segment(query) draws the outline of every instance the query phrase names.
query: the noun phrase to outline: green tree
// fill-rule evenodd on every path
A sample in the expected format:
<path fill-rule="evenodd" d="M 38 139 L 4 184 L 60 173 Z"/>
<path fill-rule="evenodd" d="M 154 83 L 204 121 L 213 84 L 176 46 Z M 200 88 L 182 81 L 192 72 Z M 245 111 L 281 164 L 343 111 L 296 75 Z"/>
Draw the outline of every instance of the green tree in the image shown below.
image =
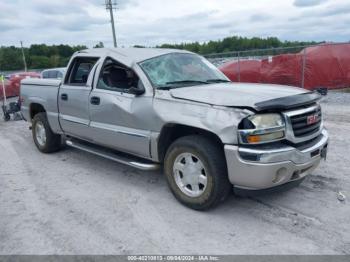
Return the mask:
<path fill-rule="evenodd" d="M 265 38 L 255 37 L 250 38 L 235 36 L 231 36 L 220 40 L 212 41 L 201 43 L 198 42 L 174 44 L 165 43 L 156 47 L 163 48 L 170 48 L 183 49 L 204 55 L 206 54 L 227 52 L 274 48 L 281 47 L 291 47 L 314 44 L 318 42 L 281 41 L 275 37 L 269 37 Z M 56 67 L 62 67 L 66 66 L 71 56 L 76 52 L 88 48 L 83 45 L 72 46 L 60 44 L 60 45 L 33 44 L 28 48 L 24 48 L 24 51 L 29 69 L 40 69 Z M 17 70 L 23 70 L 24 68 L 22 58 L 21 49 L 14 46 L 7 47 L 3 46 L 0 49 L 0 70 L 4 71 Z M 104 46 L 103 42 L 99 42 L 94 48 L 100 48 Z M 137 47 L 144 47 L 138 45 Z"/>
<path fill-rule="evenodd" d="M 94 48 L 104 48 L 104 43 L 100 41 L 100 42 L 93 47 Z"/>
<path fill-rule="evenodd" d="M 31 61 L 30 68 L 37 69 L 46 69 L 44 68 L 56 67 L 50 62 L 50 58 L 46 56 L 38 56 L 34 55 L 36 56 L 31 56 Z"/>
<path fill-rule="evenodd" d="M 264 38 L 257 37 L 247 38 L 248 37 L 230 36 L 232 37 L 227 37 L 221 40 L 205 42 L 201 44 L 197 42 L 191 43 L 171 44 L 167 43 L 157 46 L 160 48 L 170 48 L 183 49 L 202 54 L 219 53 L 225 52 L 242 51 L 258 49 L 264 49 L 282 47 L 289 47 L 305 45 L 317 44 L 318 43 L 313 41 L 311 42 L 287 41 L 282 42 L 278 38 L 274 37 L 270 37 Z"/>
<path fill-rule="evenodd" d="M 11 47 L 1 47 L 0 52 L 0 70 L 6 71 L 7 70 L 12 70 L 23 69 L 24 67 L 21 51 L 20 49 L 13 46 L 9 46 Z"/>

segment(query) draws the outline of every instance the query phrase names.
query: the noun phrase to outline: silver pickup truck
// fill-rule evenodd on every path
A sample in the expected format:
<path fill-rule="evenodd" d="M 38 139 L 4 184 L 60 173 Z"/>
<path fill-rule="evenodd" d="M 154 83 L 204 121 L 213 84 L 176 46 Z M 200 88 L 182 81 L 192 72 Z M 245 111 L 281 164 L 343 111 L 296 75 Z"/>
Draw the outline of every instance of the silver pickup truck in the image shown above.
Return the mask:
<path fill-rule="evenodd" d="M 225 199 L 234 187 L 245 190 L 260 190 L 299 182 L 316 168 L 326 155 L 329 135 L 323 126 L 319 94 L 298 88 L 266 84 L 251 84 L 233 83 L 205 58 L 187 51 L 161 49 L 123 48 L 119 49 L 100 49 L 86 50 L 75 53 L 69 63 L 67 71 L 62 80 L 25 79 L 21 84 L 22 113 L 26 120 L 31 122 L 34 143 L 41 152 L 48 153 L 57 151 L 64 144 L 144 170 L 154 170 L 162 165 L 170 190 L 180 202 L 194 209 L 203 210 L 216 205 Z"/>

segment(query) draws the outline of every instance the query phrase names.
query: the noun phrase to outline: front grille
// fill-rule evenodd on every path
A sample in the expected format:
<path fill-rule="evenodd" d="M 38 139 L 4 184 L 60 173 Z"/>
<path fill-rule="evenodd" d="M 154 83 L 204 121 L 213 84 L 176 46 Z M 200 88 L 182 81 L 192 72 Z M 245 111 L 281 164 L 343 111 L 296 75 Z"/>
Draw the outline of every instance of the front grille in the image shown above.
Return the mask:
<path fill-rule="evenodd" d="M 293 116 L 290 117 L 291 122 L 295 138 L 296 137 L 302 137 L 310 135 L 319 131 L 321 126 L 322 120 L 322 116 L 321 109 L 319 106 L 318 108 L 312 111 L 305 113 Z M 317 116 L 317 120 L 313 123 L 308 123 L 308 119 L 314 117 L 312 116 Z"/>

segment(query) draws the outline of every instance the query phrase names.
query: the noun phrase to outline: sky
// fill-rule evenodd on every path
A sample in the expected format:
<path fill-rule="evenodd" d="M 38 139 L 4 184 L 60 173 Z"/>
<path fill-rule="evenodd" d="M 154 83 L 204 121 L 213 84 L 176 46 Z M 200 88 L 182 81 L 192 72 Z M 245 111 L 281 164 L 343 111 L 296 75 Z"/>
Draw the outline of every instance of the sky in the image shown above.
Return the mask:
<path fill-rule="evenodd" d="M 251 37 L 261 37 L 276 36 L 282 40 L 321 41 L 346 42 L 350 41 L 350 0 L 146 0 L 117 0 L 118 8 L 115 13 L 115 22 L 118 45 L 127 47 L 134 45 L 154 46 L 163 43 L 202 42 L 221 39 L 233 35 Z M 0 46 L 14 45 L 19 47 L 19 41 L 23 41 L 25 46 L 42 43 L 51 44 L 61 44 L 84 45 L 91 47 L 101 41 L 108 47 L 113 46 L 109 14 L 105 9 L 103 0 L 0 0 Z"/>

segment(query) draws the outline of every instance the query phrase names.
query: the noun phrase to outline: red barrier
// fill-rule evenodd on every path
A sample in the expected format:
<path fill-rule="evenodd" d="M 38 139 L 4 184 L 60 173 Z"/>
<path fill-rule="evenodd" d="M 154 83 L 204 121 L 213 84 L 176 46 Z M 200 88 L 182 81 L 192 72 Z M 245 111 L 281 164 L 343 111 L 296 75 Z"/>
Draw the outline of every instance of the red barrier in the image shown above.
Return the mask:
<path fill-rule="evenodd" d="M 29 78 L 39 78 L 42 76 L 38 73 L 34 72 L 24 72 L 20 73 L 16 73 L 11 75 L 9 79 L 10 80 L 5 80 L 5 83 L 6 97 L 14 97 L 19 96 L 20 90 L 20 82 L 22 79 Z M 0 84 L 1 91 L 0 94 L 0 99 L 4 98 L 3 97 L 2 88 L 2 84 Z"/>
<path fill-rule="evenodd" d="M 230 62 L 221 67 L 220 68 L 221 71 L 233 81 L 238 82 L 238 81 L 245 82 L 250 82 L 257 83 L 261 82 L 261 63 L 263 62 L 256 60 L 244 60 L 239 62 L 239 67 L 237 62 L 236 61 Z"/>
<path fill-rule="evenodd" d="M 232 80 L 237 82 L 239 78 L 241 82 L 266 83 L 300 86 L 302 85 L 302 78 L 304 75 L 304 87 L 311 90 L 321 87 L 326 87 L 332 89 L 339 88 L 350 87 L 350 44 L 326 44 L 313 47 L 309 47 L 297 54 L 289 54 L 273 56 L 272 59 L 254 60 L 241 60 L 239 66 L 237 61 L 227 63 L 221 66 L 220 70 Z M 303 63 L 305 53 L 305 69 L 303 74 Z"/>

